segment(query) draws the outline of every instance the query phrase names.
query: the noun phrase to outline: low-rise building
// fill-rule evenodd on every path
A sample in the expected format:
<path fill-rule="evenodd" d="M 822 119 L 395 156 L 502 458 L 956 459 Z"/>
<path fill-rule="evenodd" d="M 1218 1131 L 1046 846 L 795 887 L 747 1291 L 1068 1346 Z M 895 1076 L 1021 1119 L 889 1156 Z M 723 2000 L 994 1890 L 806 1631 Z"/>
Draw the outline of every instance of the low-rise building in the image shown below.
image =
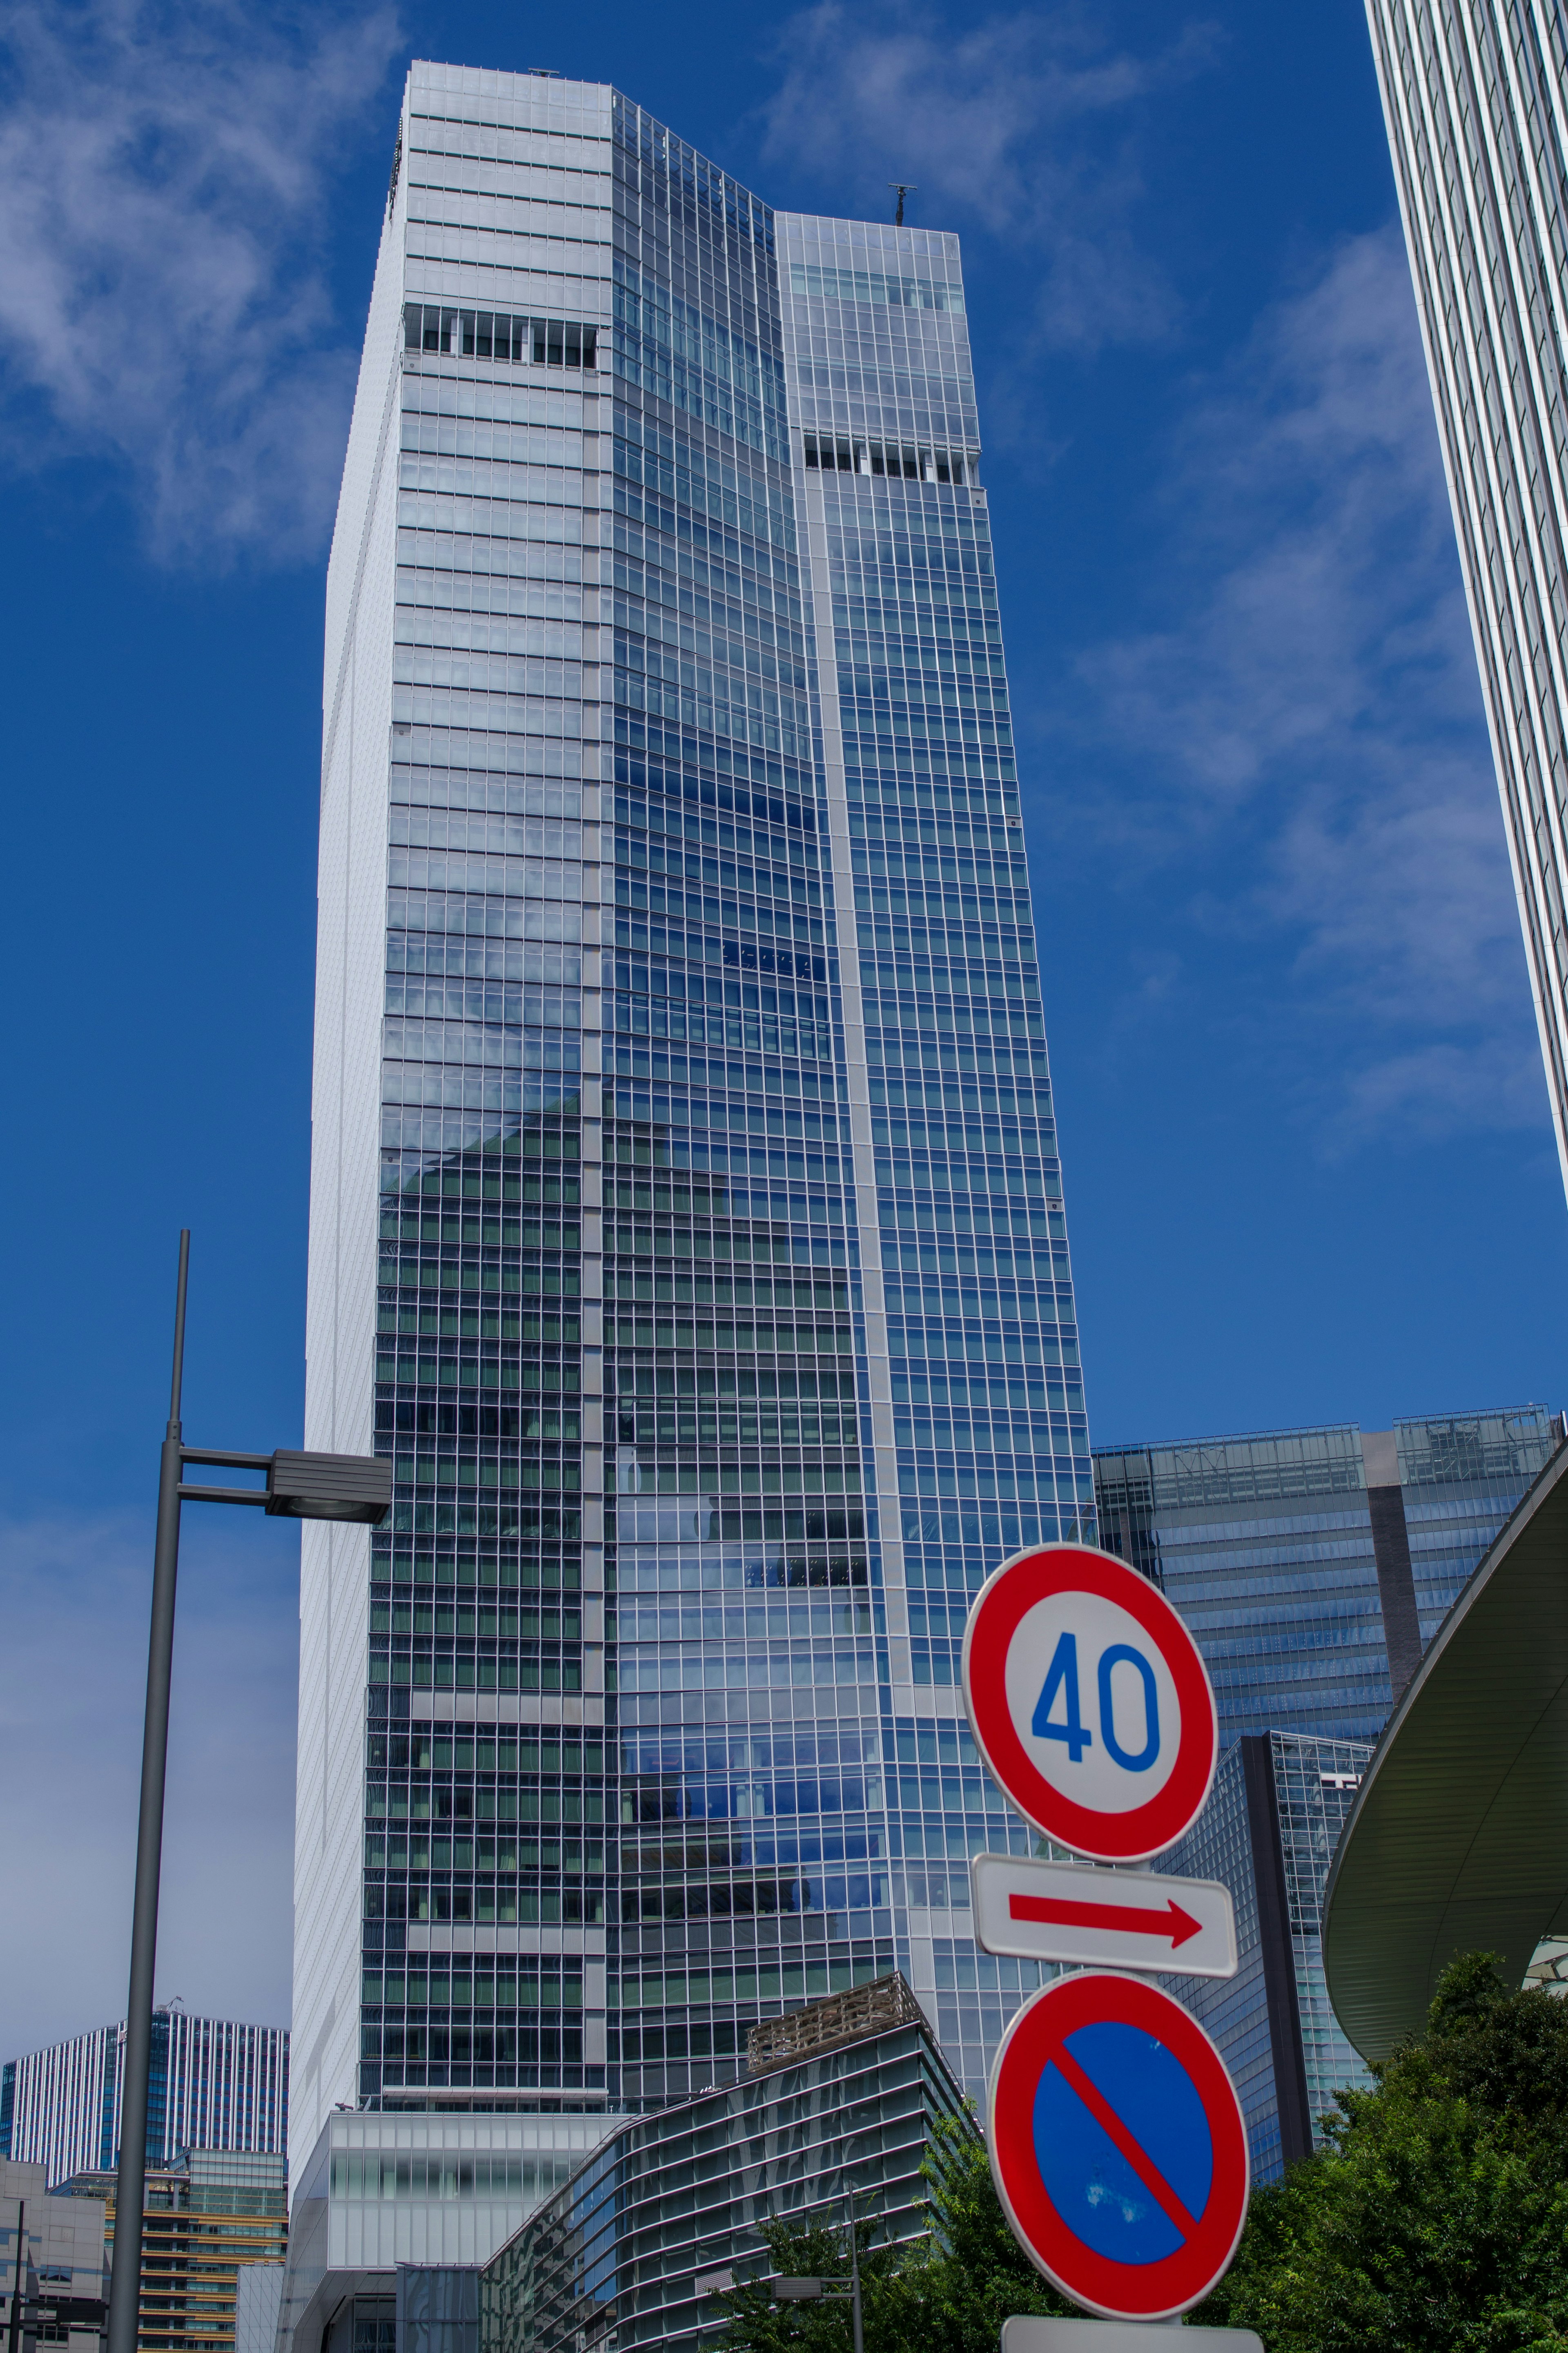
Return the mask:
<path fill-rule="evenodd" d="M 0 2159 L 0 2339 L 15 2353 L 35 2353 L 45 2346 L 54 2353 L 100 2353 L 107 2316 L 108 2271 L 104 2205 L 100 2201 L 50 2193 L 44 2166 Z"/>
<path fill-rule="evenodd" d="M 873 2222 L 877 2243 L 911 2239 L 924 2229 L 925 2162 L 942 2122 L 974 2130 L 960 2087 L 908 1985 L 896 1974 L 756 2027 L 750 2037 L 747 2076 L 689 2102 L 624 2123 L 480 2273 L 478 2306 L 479 2353 L 579 2353 L 588 2346 L 693 2353 L 722 2326 L 719 2290 L 772 2269 L 759 2225 L 773 2217 L 842 2222 L 849 2195 L 858 2219 Z M 412 2287 L 399 2274 L 399 2313 L 415 2309 Z M 464 2307 L 463 2282 L 454 2281 L 449 2304 L 459 2324 Z"/>

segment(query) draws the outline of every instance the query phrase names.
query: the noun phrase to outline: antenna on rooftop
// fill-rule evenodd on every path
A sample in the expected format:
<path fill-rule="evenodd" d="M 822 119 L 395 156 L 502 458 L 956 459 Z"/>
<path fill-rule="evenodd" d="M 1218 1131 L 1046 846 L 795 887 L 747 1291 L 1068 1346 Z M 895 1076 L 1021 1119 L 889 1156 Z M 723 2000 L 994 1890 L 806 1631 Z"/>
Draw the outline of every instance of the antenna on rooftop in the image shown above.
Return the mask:
<path fill-rule="evenodd" d="M 919 192 L 917 184 L 888 183 L 889 186 L 896 191 L 897 200 L 893 225 L 900 227 L 904 224 L 904 201 L 906 195 Z"/>

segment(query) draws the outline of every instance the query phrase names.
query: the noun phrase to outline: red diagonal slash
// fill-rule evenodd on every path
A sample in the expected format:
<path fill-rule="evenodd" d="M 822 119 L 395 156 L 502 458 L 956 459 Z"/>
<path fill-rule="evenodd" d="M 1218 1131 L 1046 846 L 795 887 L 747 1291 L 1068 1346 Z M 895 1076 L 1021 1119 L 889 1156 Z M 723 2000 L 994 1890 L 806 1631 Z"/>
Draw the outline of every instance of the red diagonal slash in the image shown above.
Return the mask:
<path fill-rule="evenodd" d="M 1061 2042 L 1054 2044 L 1050 2059 L 1164 2212 L 1185 2240 L 1190 2240 L 1199 2226 L 1116 2113 Z"/>
<path fill-rule="evenodd" d="M 1012 1894 L 1009 1898 L 1009 1916 L 1016 1921 L 1050 1925 L 1075 1926 L 1150 1935 L 1169 1939 L 1174 1949 L 1201 1932 L 1202 1924 L 1168 1899 L 1165 1906 L 1158 1910 Z"/>

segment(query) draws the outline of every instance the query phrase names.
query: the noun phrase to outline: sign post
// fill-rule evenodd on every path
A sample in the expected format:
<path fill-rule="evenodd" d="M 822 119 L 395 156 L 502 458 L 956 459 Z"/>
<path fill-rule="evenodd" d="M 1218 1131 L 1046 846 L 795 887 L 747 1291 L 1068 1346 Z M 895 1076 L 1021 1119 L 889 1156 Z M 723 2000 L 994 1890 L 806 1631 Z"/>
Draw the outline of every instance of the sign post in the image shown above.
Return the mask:
<path fill-rule="evenodd" d="M 1204 1661 L 1184 1624 L 1158 1589 L 1116 1557 L 1083 1545 L 1052 1544 L 1016 1556 L 987 1579 L 970 1611 L 962 1655 L 964 1698 L 976 1744 L 994 1778 L 1028 1821 L 1079 1861 L 977 1855 L 971 1865 L 976 1941 L 988 1951 L 1077 1965 L 1025 2002 L 1002 2039 L 989 2090 L 989 2151 L 998 2193 L 1018 2240 L 1042 2274 L 1099 2319 L 1086 2322 L 1007 2321 L 1003 2353 L 1142 2353 L 1150 2324 L 1165 2325 L 1203 2300 L 1230 2263 L 1245 2221 L 1250 2178 L 1246 2125 L 1225 2062 L 1195 2018 L 1139 1971 L 1229 1978 L 1238 1966 L 1233 1904 L 1224 1885 L 1132 1870 L 1184 1837 L 1205 1804 L 1218 1757 L 1217 1713 Z M 1248 2332 L 1203 2331 L 1227 2353 L 1252 2353 Z"/>

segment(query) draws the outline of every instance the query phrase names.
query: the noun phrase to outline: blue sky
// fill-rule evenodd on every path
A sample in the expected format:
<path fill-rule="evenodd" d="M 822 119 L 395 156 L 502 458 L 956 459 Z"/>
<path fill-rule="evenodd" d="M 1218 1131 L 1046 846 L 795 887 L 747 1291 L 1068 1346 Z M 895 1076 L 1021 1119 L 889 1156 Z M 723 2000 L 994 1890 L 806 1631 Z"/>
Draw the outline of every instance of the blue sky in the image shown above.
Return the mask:
<path fill-rule="evenodd" d="M 407 57 L 611 79 L 782 207 L 881 214 L 889 178 L 918 182 L 910 217 L 963 233 L 1094 1431 L 1101 1442 L 1568 1397 L 1559 1354 L 1568 1232 L 1458 568 L 1362 11 L 1354 0 L 1001 8 L 688 6 L 276 8 L 15 0 L 0 59 L 0 493 L 12 817 L 8 1340 L 0 1562 L 8 1672 L 0 1680 L 0 2055 L 116 2015 L 121 2003 L 147 1570 L 176 1229 L 196 1229 L 186 1430 L 213 1443 L 264 1450 L 300 1434 L 321 587 L 333 493 Z M 239 2016 L 287 2016 L 295 1550 L 284 1530 L 216 1512 L 187 1520 L 161 1991 Z"/>

